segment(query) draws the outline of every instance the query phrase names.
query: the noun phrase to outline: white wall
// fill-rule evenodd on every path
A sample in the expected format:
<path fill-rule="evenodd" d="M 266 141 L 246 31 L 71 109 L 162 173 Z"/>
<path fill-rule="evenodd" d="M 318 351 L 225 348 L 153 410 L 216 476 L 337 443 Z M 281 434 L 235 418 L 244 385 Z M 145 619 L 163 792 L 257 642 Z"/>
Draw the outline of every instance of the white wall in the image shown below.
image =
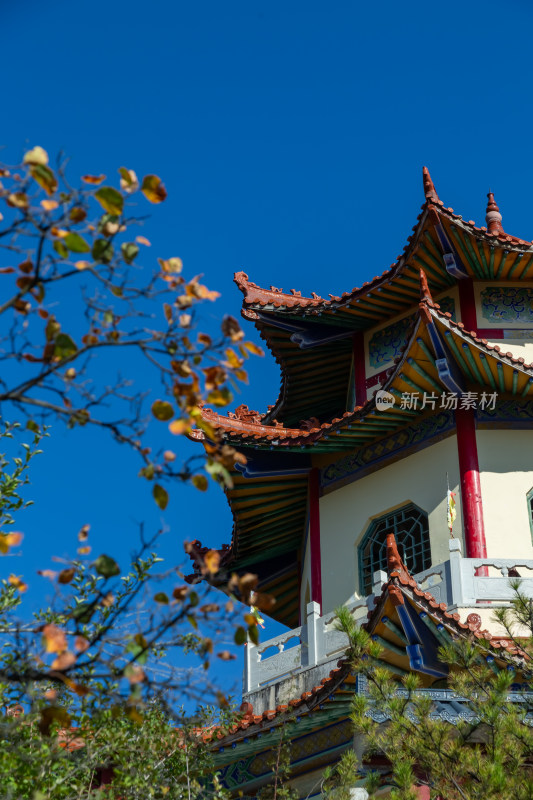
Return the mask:
<path fill-rule="evenodd" d="M 322 497 L 320 503 L 323 614 L 357 596 L 359 581 L 357 547 L 372 519 L 396 507 L 412 502 L 428 513 L 432 562 L 436 564 L 447 560 L 449 535 L 446 516 L 446 472 L 449 476 L 450 488 L 457 493 L 457 519 L 454 526 L 454 535 L 462 540 L 462 523 L 458 485 L 459 473 L 456 437 L 454 435 Z"/>
<path fill-rule="evenodd" d="M 526 495 L 533 486 L 533 430 L 478 430 L 476 434 L 478 451 L 487 552 L 489 556 L 505 558 L 521 557 L 529 559 L 533 558 L 533 550 Z"/>

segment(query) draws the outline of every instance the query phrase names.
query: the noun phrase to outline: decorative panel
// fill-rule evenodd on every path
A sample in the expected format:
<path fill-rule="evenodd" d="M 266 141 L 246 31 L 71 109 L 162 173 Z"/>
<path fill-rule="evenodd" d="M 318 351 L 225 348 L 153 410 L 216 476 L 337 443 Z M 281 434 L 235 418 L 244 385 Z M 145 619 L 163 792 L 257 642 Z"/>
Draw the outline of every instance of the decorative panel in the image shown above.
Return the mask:
<path fill-rule="evenodd" d="M 407 342 L 410 327 L 416 315 L 411 314 L 375 332 L 369 340 L 369 364 L 372 369 L 381 369 L 393 362 L 396 357 L 400 355 Z M 455 300 L 448 295 L 438 300 L 441 311 L 450 313 L 455 321 Z"/>
<path fill-rule="evenodd" d="M 533 324 L 533 289 L 526 287 L 500 286 L 491 286 L 481 291 L 481 307 L 483 319 L 492 324 L 498 323 L 504 328 L 506 323 Z"/>

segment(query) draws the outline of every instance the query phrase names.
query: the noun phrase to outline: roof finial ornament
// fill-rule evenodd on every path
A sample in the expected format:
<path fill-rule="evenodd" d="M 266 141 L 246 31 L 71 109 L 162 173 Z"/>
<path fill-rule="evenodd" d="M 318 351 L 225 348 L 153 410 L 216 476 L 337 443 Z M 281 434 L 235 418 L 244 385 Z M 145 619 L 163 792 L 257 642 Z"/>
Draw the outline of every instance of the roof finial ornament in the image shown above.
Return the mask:
<path fill-rule="evenodd" d="M 433 304 L 433 299 L 429 287 L 426 274 L 421 268 L 419 274 L 420 280 L 420 297 L 422 301 L 427 301 Z"/>
<path fill-rule="evenodd" d="M 441 203 L 440 199 L 437 193 L 429 172 L 428 168 L 424 166 L 423 169 L 423 184 L 426 200 L 437 203 Z"/>
<path fill-rule="evenodd" d="M 400 574 L 403 577 L 409 577 L 408 572 L 399 553 L 395 537 L 393 533 L 386 535 L 386 548 L 388 573 L 389 577 L 396 573 Z"/>
<path fill-rule="evenodd" d="M 490 191 L 487 193 L 488 201 L 486 215 L 487 229 L 489 233 L 498 235 L 499 234 L 505 234 L 501 223 L 502 217 L 499 208 L 494 199 L 494 193 Z"/>

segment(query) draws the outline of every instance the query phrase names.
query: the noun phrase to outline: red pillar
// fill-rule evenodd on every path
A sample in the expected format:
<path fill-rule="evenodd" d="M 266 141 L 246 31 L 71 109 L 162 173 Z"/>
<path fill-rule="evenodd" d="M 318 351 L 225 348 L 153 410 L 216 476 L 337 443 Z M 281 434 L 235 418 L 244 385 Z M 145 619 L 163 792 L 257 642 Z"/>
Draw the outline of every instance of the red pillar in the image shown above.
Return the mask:
<path fill-rule="evenodd" d="M 473 281 L 470 277 L 458 281 L 459 300 L 461 316 L 461 321 L 467 331 L 477 331 L 477 319 Z"/>
<path fill-rule="evenodd" d="M 353 339 L 354 377 L 355 387 L 355 402 L 356 406 L 361 406 L 365 404 L 367 399 L 366 374 L 365 361 L 364 338 L 364 331 L 354 332 Z"/>
<path fill-rule="evenodd" d="M 319 472 L 318 468 L 312 468 L 310 472 L 309 481 L 309 517 L 310 531 L 309 535 L 310 547 L 311 569 L 311 600 L 317 602 L 322 612 L 322 593 L 321 560 L 320 522 L 319 496 L 320 486 Z"/>
<path fill-rule="evenodd" d="M 466 556 L 470 558 L 483 558 L 487 556 L 484 526 L 482 501 L 475 427 L 475 412 L 473 408 L 467 409 L 458 408 L 455 412 L 461 491 L 461 501 L 466 549 Z"/>

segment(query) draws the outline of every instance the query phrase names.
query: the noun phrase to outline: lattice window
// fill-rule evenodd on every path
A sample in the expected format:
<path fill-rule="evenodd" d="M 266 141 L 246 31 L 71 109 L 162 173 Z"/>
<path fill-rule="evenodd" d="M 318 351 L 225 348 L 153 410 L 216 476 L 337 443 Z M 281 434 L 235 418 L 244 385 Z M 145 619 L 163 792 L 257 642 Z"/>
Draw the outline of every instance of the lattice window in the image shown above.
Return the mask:
<path fill-rule="evenodd" d="M 399 552 L 407 568 L 412 575 L 424 570 L 431 566 L 431 553 L 430 548 L 428 518 L 426 513 L 412 503 L 403 507 L 390 512 L 374 520 L 366 531 L 359 547 L 359 571 L 360 585 L 364 594 L 368 596 L 372 591 L 373 574 L 376 570 L 387 570 L 386 543 L 386 536 L 394 532 Z M 533 502 L 533 489 L 530 497 Z"/>

